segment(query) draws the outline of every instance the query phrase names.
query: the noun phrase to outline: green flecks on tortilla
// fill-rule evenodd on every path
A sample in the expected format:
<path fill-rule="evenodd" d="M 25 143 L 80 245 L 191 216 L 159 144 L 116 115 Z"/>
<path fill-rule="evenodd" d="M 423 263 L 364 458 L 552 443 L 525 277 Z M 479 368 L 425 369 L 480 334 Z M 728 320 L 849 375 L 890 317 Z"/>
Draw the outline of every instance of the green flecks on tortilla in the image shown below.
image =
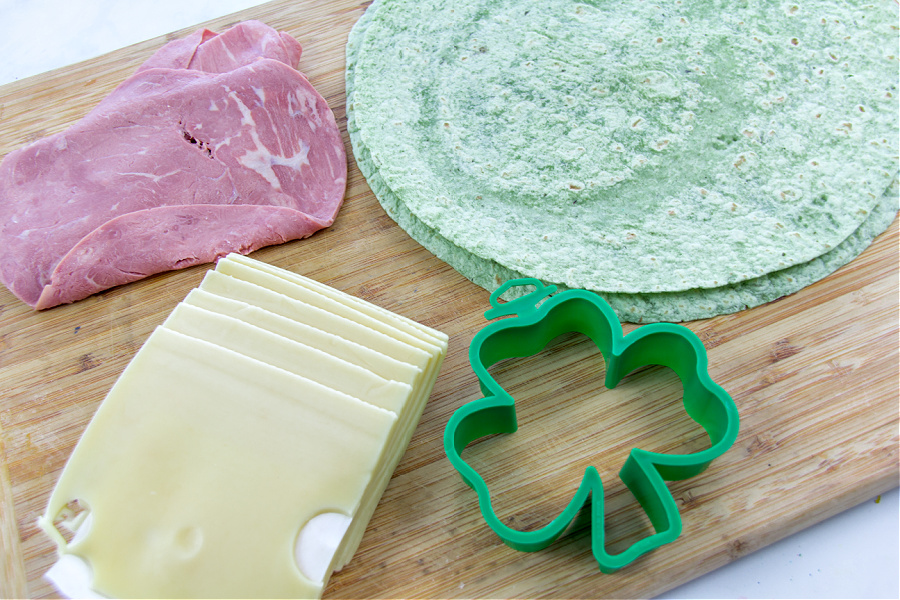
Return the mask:
<path fill-rule="evenodd" d="M 802 267 L 842 245 L 870 218 L 897 173 L 897 8 L 892 4 L 811 3 L 799 4 L 685 2 L 664 7 L 641 2 L 409 2 L 381 0 L 372 6 L 353 30 L 348 47 L 348 118 L 357 159 L 380 201 L 411 235 L 474 281 L 490 289 L 506 272 L 612 295 L 659 299 L 753 281 L 796 265 Z M 895 200 L 880 208 L 880 215 L 896 212 Z"/>

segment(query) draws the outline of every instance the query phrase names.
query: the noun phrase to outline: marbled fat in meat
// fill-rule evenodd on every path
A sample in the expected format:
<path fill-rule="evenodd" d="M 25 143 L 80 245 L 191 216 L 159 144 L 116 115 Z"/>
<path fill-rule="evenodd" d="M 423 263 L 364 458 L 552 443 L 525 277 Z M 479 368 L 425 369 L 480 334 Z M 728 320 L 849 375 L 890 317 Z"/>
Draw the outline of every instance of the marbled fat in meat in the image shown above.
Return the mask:
<path fill-rule="evenodd" d="M 301 47 L 291 38 L 254 21 L 217 35 L 204 30 L 165 46 L 85 117 L 68 130 L 9 154 L 0 165 L 0 279 L 22 300 L 38 309 L 75 301 L 99 291 L 156 273 L 206 262 L 233 251 L 245 253 L 267 245 L 303 238 L 332 223 L 344 198 L 347 164 L 342 140 L 331 109 L 295 66 Z"/>

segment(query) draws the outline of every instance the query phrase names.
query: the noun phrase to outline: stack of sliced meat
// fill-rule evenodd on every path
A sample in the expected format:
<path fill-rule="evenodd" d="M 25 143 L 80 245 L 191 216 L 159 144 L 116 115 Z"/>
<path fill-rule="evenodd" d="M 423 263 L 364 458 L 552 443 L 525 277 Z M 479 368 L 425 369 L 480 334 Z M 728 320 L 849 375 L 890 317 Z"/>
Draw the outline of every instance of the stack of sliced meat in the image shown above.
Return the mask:
<path fill-rule="evenodd" d="M 0 167 L 0 280 L 21 299 L 38 310 L 72 302 L 106 289 L 157 273 L 212 261 L 230 252 L 247 253 L 258 248 L 308 236 L 332 223 L 345 196 L 347 165 L 342 139 L 330 107 L 296 68 L 302 49 L 296 40 L 261 23 L 249 20 L 219 34 L 204 29 L 164 46 L 85 117 L 68 130 L 6 155 Z"/>

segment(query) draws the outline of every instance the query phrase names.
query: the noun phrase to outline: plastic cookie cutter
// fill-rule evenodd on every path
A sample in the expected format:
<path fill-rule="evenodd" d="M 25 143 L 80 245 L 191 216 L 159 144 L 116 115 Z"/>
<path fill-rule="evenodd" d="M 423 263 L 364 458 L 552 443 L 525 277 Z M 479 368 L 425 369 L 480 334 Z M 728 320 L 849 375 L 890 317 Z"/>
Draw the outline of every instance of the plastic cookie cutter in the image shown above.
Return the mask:
<path fill-rule="evenodd" d="M 490 296 L 491 309 L 484 314 L 488 320 L 503 316 L 512 317 L 491 322 L 475 335 L 469 349 L 469 359 L 485 397 L 463 405 L 452 416 L 444 430 L 445 453 L 466 483 L 476 491 L 480 509 L 487 524 L 506 544 L 519 551 L 536 551 L 547 547 L 562 534 L 589 500 L 593 553 L 603 573 L 613 573 L 648 552 L 677 539 L 683 527 L 676 503 L 664 481 L 687 479 L 700 473 L 714 460 L 729 449 L 737 437 L 740 419 L 732 398 L 708 375 L 706 350 L 697 336 L 684 326 L 667 323 L 646 324 L 624 337 L 619 320 L 608 304 L 596 294 L 583 290 L 568 290 L 552 296 L 557 289 L 530 278 L 508 281 Z M 672 368 L 683 384 L 683 404 L 688 415 L 706 431 L 712 443 L 708 449 L 690 454 L 669 455 L 633 448 L 619 474 L 647 514 L 655 532 L 617 554 L 607 554 L 605 546 L 603 486 L 597 469 L 589 466 L 575 494 L 564 510 L 545 527 L 528 532 L 513 529 L 504 524 L 493 511 L 489 490 L 482 476 L 460 457 L 466 445 L 488 434 L 515 432 L 517 428 L 515 401 L 489 373 L 487 368 L 507 358 L 523 357 L 538 353 L 554 338 L 569 331 L 587 335 L 598 347 L 607 365 L 605 387 L 614 388 L 625 375 L 644 365 L 660 365 Z M 503 304 L 498 298 L 512 287 L 533 284 L 536 290 Z"/>

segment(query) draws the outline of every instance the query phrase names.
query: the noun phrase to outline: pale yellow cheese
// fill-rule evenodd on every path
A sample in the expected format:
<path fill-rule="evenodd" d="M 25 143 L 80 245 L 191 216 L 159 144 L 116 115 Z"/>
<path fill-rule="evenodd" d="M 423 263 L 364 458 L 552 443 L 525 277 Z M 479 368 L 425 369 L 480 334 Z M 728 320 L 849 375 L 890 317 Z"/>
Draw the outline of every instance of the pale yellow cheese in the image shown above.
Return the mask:
<path fill-rule="evenodd" d="M 374 480 L 376 489 L 367 498 L 359 512 L 361 518 L 354 520 L 346 534 L 346 540 L 337 554 L 334 569 L 340 569 L 350 560 L 361 540 L 366 524 L 373 513 L 394 469 L 408 446 L 432 388 L 446 351 L 446 339 L 442 345 L 423 340 L 382 323 L 377 330 L 364 325 L 366 315 L 357 309 L 314 294 L 297 294 L 316 304 L 305 302 L 249 281 L 218 272 L 225 261 L 220 261 L 216 271 L 208 271 L 201 284 L 199 290 L 234 300 L 242 301 L 308 325 L 324 329 L 395 358 L 418 366 L 423 371 L 413 385 L 415 391 L 407 409 L 400 416 L 397 433 Z M 259 277 L 267 274 L 251 269 L 235 269 L 249 278 L 264 282 L 280 289 L 290 290 L 291 282 L 275 277 Z"/>
<path fill-rule="evenodd" d="M 187 596 L 318 597 L 331 574 L 350 560 L 393 472 L 408 445 L 432 389 L 447 348 L 447 335 L 291 272 L 237 255 L 224 259 L 154 333 L 113 388 L 66 467 L 41 524 L 57 540 L 63 557 L 48 575 L 67 574 L 83 555 L 97 572 L 94 590 L 114 596 Z M 93 526 L 83 526 L 69 546 L 51 523 L 74 497 L 89 505 Z M 221 496 L 251 511 L 272 502 L 285 511 L 261 512 L 253 520 L 242 510 L 237 519 L 206 514 Z M 222 468 L 235 473 L 249 472 L 245 479 L 259 488 L 238 494 L 233 478 L 218 479 Z M 263 523 L 262 531 L 243 535 L 248 519 Z M 139 547 L 130 554 L 116 554 L 127 538 Z M 123 452 L 104 455 L 100 449 L 122 444 Z M 225 583 L 210 580 L 219 569 L 228 571 Z M 303 496 L 290 515 L 285 499 Z M 93 591 L 73 583 L 76 596 L 89 595 Z M 147 429 L 132 437 L 126 432 L 147 422 Z M 297 472 L 307 482 L 280 482 Z M 238 564 L 252 554 L 248 570 L 240 571 Z M 265 586 L 255 585 L 257 572 L 268 578 Z M 124 475 L 124 461 L 139 468 Z M 226 542 L 240 539 L 240 548 L 229 548 Z M 68 580 L 90 581 L 84 572 Z M 151 470 L 143 480 L 137 472 L 146 466 Z M 157 460 L 150 446 L 163 445 Z M 189 458 L 175 465 L 178 454 Z"/>
<path fill-rule="evenodd" d="M 446 347 L 447 339 L 446 335 L 428 327 L 303 276 L 233 252 L 219 261 L 216 268 L 218 272 L 251 282 L 327 310 L 391 335 L 410 336 L 426 343 L 420 347 L 429 350 L 428 346 Z"/>
<path fill-rule="evenodd" d="M 199 289 L 231 299 L 243 301 L 291 319 L 332 333 L 388 355 L 394 358 L 417 366 L 430 364 L 431 354 L 404 341 L 376 330 L 371 329 L 354 321 L 255 284 L 214 271 L 210 271 L 204 276 Z"/>
<path fill-rule="evenodd" d="M 302 276 L 233 253 L 217 263 L 216 273 L 231 276 L 231 289 L 238 287 L 233 280 L 240 280 L 276 292 L 280 295 L 301 303 L 300 306 L 318 308 L 374 330 L 422 350 L 428 354 L 428 358 L 419 363 L 423 370 L 422 382 L 431 382 L 420 386 L 407 414 L 401 415 L 398 439 L 392 448 L 380 472 L 387 472 L 384 482 L 385 487 L 410 440 L 433 385 L 447 347 L 446 335 Z M 347 531 L 348 541 L 339 553 L 335 566 L 339 569 L 351 558 L 361 540 L 364 528 L 361 519 Z M 383 490 L 366 498 L 371 500 L 360 510 L 360 514 L 371 515 Z M 221 290 L 227 285 L 222 277 L 211 277 L 201 287 Z M 282 299 L 278 304 L 285 305 Z"/>
<path fill-rule="evenodd" d="M 185 299 L 184 303 L 236 318 L 250 324 L 305 344 L 344 360 L 361 366 L 384 378 L 412 385 L 419 380 L 422 370 L 417 366 L 396 359 L 380 352 L 334 334 L 283 316 L 242 301 L 229 298 L 200 289 L 193 289 Z"/>
<path fill-rule="evenodd" d="M 308 579 L 295 566 L 294 549 L 299 530 L 316 515 L 330 511 L 354 517 L 388 443 L 397 418 L 394 414 L 288 372 L 212 344 L 159 327 L 133 359 L 106 398 L 73 453 L 53 493 L 41 525 L 58 541 L 61 550 L 86 558 L 93 572 L 93 589 L 111 597 L 319 597 L 323 582 Z M 93 523 L 84 538 L 67 546 L 53 526 L 53 518 L 74 498 L 89 506 Z"/>
<path fill-rule="evenodd" d="M 180 303 L 163 324 L 165 328 L 206 341 L 286 370 L 374 405 L 391 411 L 399 415 L 412 393 L 412 387 L 408 384 L 387 380 L 366 369 L 306 345 L 236 319 L 192 305 Z"/>
<path fill-rule="evenodd" d="M 424 366 L 426 380 L 431 380 L 439 368 L 447 347 L 447 335 L 441 333 L 386 310 L 294 273 L 236 254 L 231 254 L 218 261 L 216 272 L 260 286 L 311 306 L 317 307 L 390 336 L 427 352 L 431 357 Z"/>
<path fill-rule="evenodd" d="M 436 332 L 425 340 L 397 329 L 390 324 L 379 321 L 357 307 L 352 307 L 281 278 L 262 271 L 262 267 L 252 268 L 234 261 L 220 260 L 215 271 L 208 272 L 199 289 L 237 300 L 241 300 L 304 323 L 327 330 L 398 359 L 418 366 L 424 371 L 415 386 L 426 400 L 432 388 L 426 382 L 433 382 L 440 368 L 447 345 L 446 335 Z M 239 274 L 241 278 L 221 273 L 220 269 Z M 432 341 L 443 336 L 440 342 Z"/>
<path fill-rule="evenodd" d="M 289 270 L 279 268 L 264 262 L 252 259 L 244 255 L 231 253 L 219 262 L 236 262 L 268 273 L 282 278 L 317 292 L 335 301 L 369 314 L 375 318 L 390 323 L 398 328 L 418 336 L 422 339 L 430 340 L 439 345 L 445 345 L 447 341 L 446 334 L 413 320 L 361 299 Z"/>

